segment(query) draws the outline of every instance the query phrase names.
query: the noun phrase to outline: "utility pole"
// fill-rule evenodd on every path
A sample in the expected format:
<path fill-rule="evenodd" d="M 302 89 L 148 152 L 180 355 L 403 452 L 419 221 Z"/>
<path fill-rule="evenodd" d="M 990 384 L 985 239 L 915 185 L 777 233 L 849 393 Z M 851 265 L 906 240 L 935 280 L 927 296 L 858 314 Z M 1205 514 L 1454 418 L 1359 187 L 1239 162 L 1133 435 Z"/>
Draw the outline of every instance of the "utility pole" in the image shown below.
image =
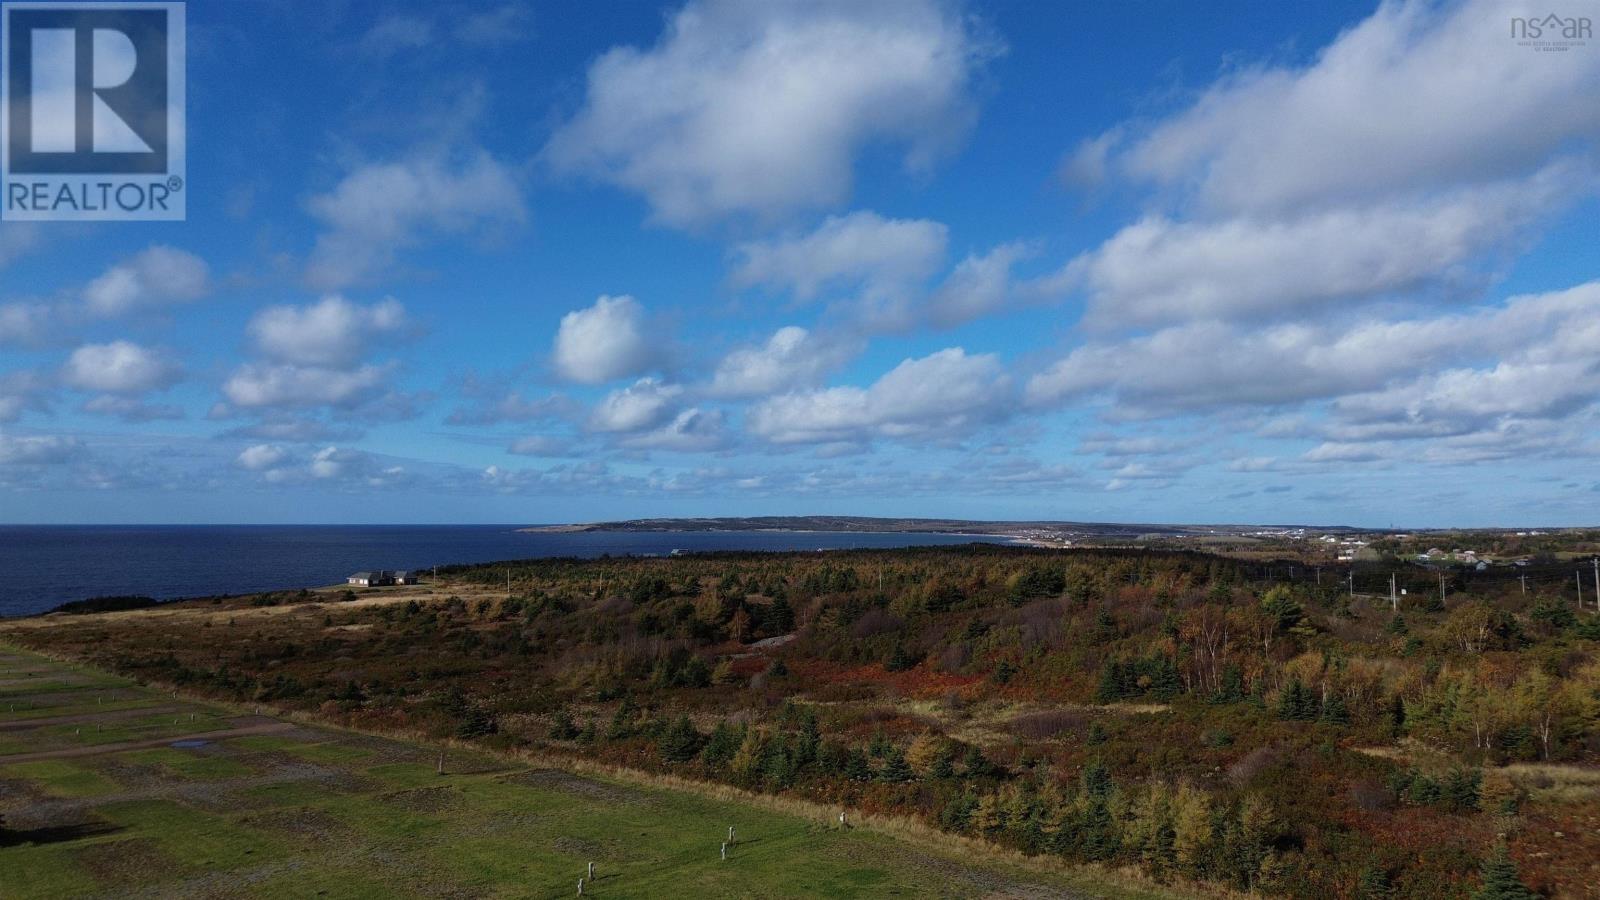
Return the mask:
<path fill-rule="evenodd" d="M 509 568 L 506 571 L 506 587 L 507 599 L 510 599 L 512 594 L 511 581 L 511 572 Z"/>
<path fill-rule="evenodd" d="M 1445 603 L 1445 580 L 1443 572 L 1439 572 L 1441 606 Z"/>
<path fill-rule="evenodd" d="M 1581 570 L 1574 573 L 1577 586 L 1578 595 L 1577 604 L 1579 611 L 1583 609 L 1582 589 Z"/>
<path fill-rule="evenodd" d="M 1320 587 L 1320 577 L 1321 567 L 1315 567 L 1316 579 L 1317 586 Z"/>
<path fill-rule="evenodd" d="M 1391 601 L 1392 611 L 1397 612 L 1398 608 L 1396 577 L 1392 572 L 1391 577 Z"/>
<path fill-rule="evenodd" d="M 1523 597 L 1526 598 L 1526 574 L 1518 575 L 1521 586 L 1521 592 Z"/>
<path fill-rule="evenodd" d="M 1596 603 L 1596 613 L 1600 615 L 1600 555 L 1592 560 L 1594 571 Z"/>
<path fill-rule="evenodd" d="M 1354 571 L 1353 566 L 1349 574 L 1349 590 L 1351 599 L 1354 599 L 1355 595 L 1354 588 Z"/>

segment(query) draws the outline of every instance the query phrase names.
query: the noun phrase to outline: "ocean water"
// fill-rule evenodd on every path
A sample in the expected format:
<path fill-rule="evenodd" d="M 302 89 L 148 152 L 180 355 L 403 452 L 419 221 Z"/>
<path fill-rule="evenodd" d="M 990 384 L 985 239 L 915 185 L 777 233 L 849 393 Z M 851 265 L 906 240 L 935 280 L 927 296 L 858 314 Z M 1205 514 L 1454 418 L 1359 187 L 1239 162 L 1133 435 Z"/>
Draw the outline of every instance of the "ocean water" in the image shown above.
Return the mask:
<path fill-rule="evenodd" d="M 424 569 L 431 566 L 541 557 L 666 554 L 674 549 L 775 551 L 957 544 L 1001 539 L 981 536 L 911 533 L 795 532 L 642 532 L 520 533 L 511 525 L 463 526 L 0 526 L 0 616 L 31 615 L 69 601 L 99 596 L 144 595 L 159 599 L 312 587 L 340 582 L 351 572 L 372 569 Z"/>

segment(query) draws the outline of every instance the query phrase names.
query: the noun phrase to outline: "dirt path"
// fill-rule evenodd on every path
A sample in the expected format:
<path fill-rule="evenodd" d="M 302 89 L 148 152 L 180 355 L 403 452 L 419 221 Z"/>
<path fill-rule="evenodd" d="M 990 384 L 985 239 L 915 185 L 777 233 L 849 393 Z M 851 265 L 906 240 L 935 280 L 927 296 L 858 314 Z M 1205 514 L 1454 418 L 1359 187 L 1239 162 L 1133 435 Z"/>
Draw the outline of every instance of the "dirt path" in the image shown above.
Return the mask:
<path fill-rule="evenodd" d="M 257 724 L 216 731 L 177 735 L 156 739 L 121 742 L 37 752 L 0 756 L 0 766 L 10 764 L 53 759 L 72 758 L 163 747 L 179 741 L 213 741 L 245 736 L 268 734 L 292 730 L 299 727 L 293 723 L 274 720 L 260 721 L 258 717 L 246 717 L 257 720 Z"/>
<path fill-rule="evenodd" d="M 0 733 L 25 730 L 56 725 L 74 725 L 100 723 L 160 714 L 197 711 L 191 706 L 169 704 L 117 710 L 15 720 L 0 722 Z"/>

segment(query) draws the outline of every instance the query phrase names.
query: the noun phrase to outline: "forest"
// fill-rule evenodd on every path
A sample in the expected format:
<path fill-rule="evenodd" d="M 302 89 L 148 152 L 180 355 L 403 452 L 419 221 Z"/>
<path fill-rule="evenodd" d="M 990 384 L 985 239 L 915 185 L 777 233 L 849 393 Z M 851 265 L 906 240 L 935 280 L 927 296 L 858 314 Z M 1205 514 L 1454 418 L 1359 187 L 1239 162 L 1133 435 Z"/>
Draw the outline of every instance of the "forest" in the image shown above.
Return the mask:
<path fill-rule="evenodd" d="M 297 711 L 349 727 L 577 758 L 835 805 L 853 812 L 902 816 L 1029 854 L 1140 872 L 1173 885 L 1291 897 L 1590 897 L 1600 877 L 1600 624 L 1591 595 L 1579 606 L 1569 564 L 1520 575 L 1431 570 L 1391 560 L 1358 571 L 1157 550 L 1045 550 L 974 544 L 955 548 L 529 561 L 445 568 L 424 589 L 279 593 L 190 603 L 214 613 L 180 628 L 143 612 L 52 617 L 10 638 L 194 695 Z M 243 616 L 266 606 L 283 615 Z"/>

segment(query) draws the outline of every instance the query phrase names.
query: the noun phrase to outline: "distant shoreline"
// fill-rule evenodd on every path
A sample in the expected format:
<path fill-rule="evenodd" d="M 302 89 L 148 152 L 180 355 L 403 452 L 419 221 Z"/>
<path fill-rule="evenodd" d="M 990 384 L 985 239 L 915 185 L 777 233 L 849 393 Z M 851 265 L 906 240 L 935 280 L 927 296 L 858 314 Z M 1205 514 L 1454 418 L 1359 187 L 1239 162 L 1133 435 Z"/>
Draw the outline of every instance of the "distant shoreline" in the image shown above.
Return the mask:
<path fill-rule="evenodd" d="M 928 533 L 988 537 L 1005 537 L 1022 542 L 1037 541 L 1056 546 L 1063 541 L 1089 538 L 1134 539 L 1227 536 L 1242 536 L 1263 529 L 1314 529 L 1319 532 L 1352 533 L 1358 530 L 1345 526 L 1322 526 L 1213 524 L 1187 525 L 1140 523 L 1081 522 L 1054 520 L 979 520 L 902 517 L 831 516 L 757 516 L 753 517 L 670 517 L 527 526 L 517 532 L 550 534 L 600 532 L 635 533 L 849 533 L 904 534 Z"/>

